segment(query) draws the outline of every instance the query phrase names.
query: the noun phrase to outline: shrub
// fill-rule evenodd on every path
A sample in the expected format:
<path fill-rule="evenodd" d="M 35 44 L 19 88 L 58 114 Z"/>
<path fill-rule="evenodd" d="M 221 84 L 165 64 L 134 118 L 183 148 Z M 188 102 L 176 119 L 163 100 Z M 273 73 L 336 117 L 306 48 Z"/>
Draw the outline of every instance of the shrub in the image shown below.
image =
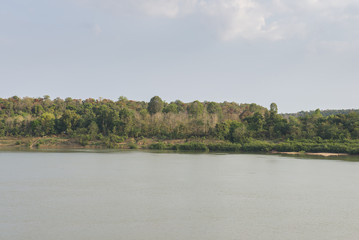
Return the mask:
<path fill-rule="evenodd" d="M 203 143 L 195 142 L 188 142 L 190 143 L 186 143 L 177 145 L 177 149 L 181 151 L 207 151 L 209 150 L 207 146 Z"/>
<path fill-rule="evenodd" d="M 207 146 L 210 151 L 219 152 L 237 152 L 241 151 L 241 144 L 225 143 L 216 143 L 212 144 L 208 144 L 208 146 Z"/>
<path fill-rule="evenodd" d="M 89 145 L 88 144 L 91 139 L 91 136 L 86 134 L 81 134 L 80 136 L 79 134 L 78 140 L 79 144 L 81 144 L 83 146 Z"/>
<path fill-rule="evenodd" d="M 248 152 L 268 152 L 272 150 L 273 150 L 273 144 L 269 143 L 270 142 L 260 141 L 255 141 L 247 143 L 242 146 L 242 150 Z"/>
<path fill-rule="evenodd" d="M 138 145 L 134 143 L 129 143 L 128 146 L 130 149 L 138 149 Z"/>
<path fill-rule="evenodd" d="M 156 150 L 163 150 L 167 148 L 165 147 L 167 147 L 165 143 L 161 142 L 159 142 L 157 143 L 152 144 L 148 147 L 151 149 Z"/>

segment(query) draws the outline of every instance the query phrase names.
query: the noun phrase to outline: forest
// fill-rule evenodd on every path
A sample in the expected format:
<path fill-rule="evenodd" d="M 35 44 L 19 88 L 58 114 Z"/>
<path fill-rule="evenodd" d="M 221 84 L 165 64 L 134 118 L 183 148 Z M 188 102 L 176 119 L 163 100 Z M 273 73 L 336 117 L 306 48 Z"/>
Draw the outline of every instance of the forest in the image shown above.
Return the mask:
<path fill-rule="evenodd" d="M 39 98 L 21 97 L 0 98 L 0 137 L 4 139 L 11 137 L 21 139 L 42 138 L 47 137 L 71 139 L 83 146 L 90 145 L 95 145 L 113 148 L 121 147 L 121 143 L 126 142 L 128 148 L 138 148 L 140 140 L 150 139 L 143 147 L 154 149 L 230 151 L 244 151 L 263 152 L 272 151 L 341 152 L 355 154 L 359 153 L 359 112 L 352 111 L 324 116 L 319 109 L 299 116 L 285 115 L 278 114 L 278 107 L 274 102 L 267 108 L 254 104 L 240 104 L 233 102 L 204 102 L 196 101 L 185 103 L 179 100 L 168 103 L 164 101 L 158 96 L 151 98 L 149 102 L 129 100 L 125 97 L 121 97 L 116 101 L 108 99 L 88 99 L 56 98 L 52 100 L 48 95 Z M 182 138 L 182 142 L 171 141 Z"/>

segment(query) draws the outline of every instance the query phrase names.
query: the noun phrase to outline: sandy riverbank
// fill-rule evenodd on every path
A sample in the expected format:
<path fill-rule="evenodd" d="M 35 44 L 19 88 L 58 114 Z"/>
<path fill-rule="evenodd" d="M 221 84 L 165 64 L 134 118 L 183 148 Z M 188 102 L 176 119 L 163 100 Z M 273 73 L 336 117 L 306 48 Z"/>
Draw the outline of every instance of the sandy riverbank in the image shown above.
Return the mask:
<path fill-rule="evenodd" d="M 330 157 L 335 156 L 333 157 L 338 156 L 347 156 L 350 154 L 342 153 L 317 153 L 301 152 L 274 152 L 276 151 L 272 152 L 272 153 L 276 153 L 290 155 L 304 155 L 302 154 L 306 155 L 317 156 Z"/>

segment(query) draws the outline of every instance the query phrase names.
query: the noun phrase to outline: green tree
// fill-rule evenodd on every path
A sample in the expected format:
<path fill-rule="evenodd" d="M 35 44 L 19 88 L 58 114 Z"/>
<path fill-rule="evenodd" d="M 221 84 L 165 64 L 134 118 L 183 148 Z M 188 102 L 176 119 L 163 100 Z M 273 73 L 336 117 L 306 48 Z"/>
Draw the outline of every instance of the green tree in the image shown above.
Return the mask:
<path fill-rule="evenodd" d="M 43 105 L 41 105 L 37 103 L 37 104 L 34 105 L 32 109 L 32 111 L 36 116 L 40 116 L 44 111 L 43 107 L 41 106 Z"/>
<path fill-rule="evenodd" d="M 119 131 L 120 135 L 127 136 L 129 135 L 133 127 L 133 123 L 134 115 L 132 111 L 131 111 L 127 108 L 122 108 L 119 112 Z"/>
<path fill-rule="evenodd" d="M 55 117 L 53 113 L 46 112 L 42 114 L 40 119 L 40 123 L 42 127 L 44 135 L 51 134 L 55 133 L 54 132 L 55 121 Z"/>
<path fill-rule="evenodd" d="M 118 120 L 118 113 L 116 113 L 114 109 L 111 108 L 107 105 L 102 105 L 96 110 L 97 123 L 102 134 L 107 135 L 110 133 L 113 133 L 113 129 L 114 131 L 115 124 Z"/>
<path fill-rule="evenodd" d="M 164 104 L 162 100 L 159 96 L 154 96 L 154 98 L 153 96 L 148 104 L 148 109 L 147 107 L 148 112 L 152 115 L 162 111 Z"/>
<path fill-rule="evenodd" d="M 174 102 L 177 106 L 177 108 L 178 112 L 182 112 L 185 111 L 186 107 L 186 104 L 179 100 L 177 100 Z"/>
<path fill-rule="evenodd" d="M 61 125 L 63 126 L 63 130 L 67 132 L 68 133 L 72 132 L 77 126 L 78 121 L 80 120 L 81 116 L 76 113 L 75 111 L 71 110 L 65 110 L 65 111 L 60 119 Z"/>
<path fill-rule="evenodd" d="M 221 110 L 221 108 L 219 104 L 215 102 L 209 102 L 207 106 L 207 112 L 211 114 L 216 114 L 220 112 Z"/>
<path fill-rule="evenodd" d="M 317 119 L 318 118 L 322 118 L 323 116 L 321 113 L 320 109 L 316 109 L 312 115 L 313 117 Z"/>
<path fill-rule="evenodd" d="M 89 126 L 88 129 L 89 131 L 88 132 L 90 136 L 91 140 L 97 139 L 96 138 L 96 137 L 98 133 L 99 129 L 96 122 L 94 121 L 92 121 Z"/>
<path fill-rule="evenodd" d="M 178 113 L 178 107 L 175 103 L 172 103 L 168 104 L 165 108 L 164 106 L 163 112 L 166 113 L 171 113 L 169 112 L 174 113 Z"/>
<path fill-rule="evenodd" d="M 198 117 L 203 114 L 204 107 L 202 103 L 197 100 L 193 102 L 188 106 L 188 113 L 193 117 Z"/>
<path fill-rule="evenodd" d="M 270 139 L 285 137 L 285 135 L 289 132 L 289 128 L 288 121 L 278 114 L 278 109 L 277 104 L 273 103 L 270 106 L 270 111 L 265 113 L 265 128 L 267 132 L 267 137 Z"/>
<path fill-rule="evenodd" d="M 43 135 L 41 123 L 39 119 L 35 119 L 35 120 L 31 122 L 31 131 L 33 136 L 41 136 Z"/>
<path fill-rule="evenodd" d="M 263 130 L 264 120 L 263 116 L 258 112 L 257 112 L 252 116 L 248 117 L 244 119 L 248 124 L 248 129 L 255 132 L 259 132 Z"/>
<path fill-rule="evenodd" d="M 270 113 L 276 115 L 274 114 L 278 114 L 278 108 L 276 103 L 271 103 L 270 106 Z"/>
<path fill-rule="evenodd" d="M 222 139 L 228 139 L 230 134 L 230 121 L 227 121 L 223 122 L 216 124 L 215 129 L 215 133 L 217 138 Z"/>
<path fill-rule="evenodd" d="M 249 133 L 247 130 L 247 126 L 243 123 L 236 122 L 232 122 L 230 129 L 231 139 L 229 139 L 233 142 L 235 142 L 243 144 L 248 142 L 249 140 Z"/>

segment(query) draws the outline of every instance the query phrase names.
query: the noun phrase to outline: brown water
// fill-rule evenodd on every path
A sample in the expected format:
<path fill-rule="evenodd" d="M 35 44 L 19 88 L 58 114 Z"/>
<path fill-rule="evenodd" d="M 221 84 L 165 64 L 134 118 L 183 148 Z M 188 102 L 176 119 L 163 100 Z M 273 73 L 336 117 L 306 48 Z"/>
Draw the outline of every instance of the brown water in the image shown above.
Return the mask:
<path fill-rule="evenodd" d="M 303 159 L 271 155 L 225 154 L 192 154 L 129 152 L 70 152 L 66 153 L 46 152 L 0 152 L 0 240 L 108 240 L 113 239 L 136 240 L 163 240 L 182 239 L 205 240 L 238 239 L 255 240 L 334 239 L 357 240 L 359 235 L 359 163 L 336 160 Z"/>

